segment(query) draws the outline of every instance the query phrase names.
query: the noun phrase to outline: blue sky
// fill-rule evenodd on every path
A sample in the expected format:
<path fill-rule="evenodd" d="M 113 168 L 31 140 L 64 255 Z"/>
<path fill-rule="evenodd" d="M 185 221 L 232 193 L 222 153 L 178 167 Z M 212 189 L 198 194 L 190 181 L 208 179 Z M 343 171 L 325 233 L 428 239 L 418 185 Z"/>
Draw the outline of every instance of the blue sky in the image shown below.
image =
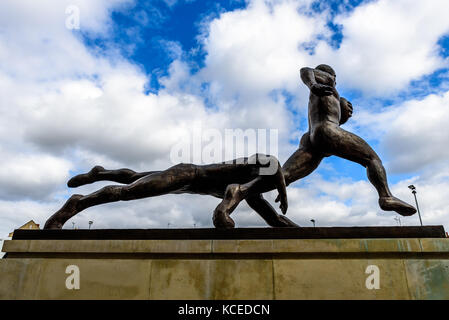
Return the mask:
<path fill-rule="evenodd" d="M 341 95 L 354 102 L 354 117 L 343 127 L 366 139 L 383 160 L 393 192 L 409 203 L 415 201 L 406 186 L 416 184 L 425 223 L 449 225 L 447 193 L 449 189 L 448 135 L 447 131 L 449 92 L 449 23 L 444 13 L 449 11 L 448 1 L 390 0 L 355 1 L 271 0 L 224 1 L 174 0 L 141 1 L 135 0 L 58 1 L 48 0 L 35 4 L 20 0 L 0 3 L 0 86 L 2 118 L 0 122 L 0 152 L 5 163 L 0 172 L 0 231 L 3 235 L 31 219 L 41 224 L 73 193 L 88 194 L 106 183 L 69 189 L 64 185 L 71 176 L 99 164 L 109 168 L 127 167 L 137 170 L 163 169 L 173 165 L 169 158 L 171 147 L 197 125 L 223 132 L 227 129 L 277 129 L 279 133 L 279 159 L 283 162 L 297 148 L 300 136 L 307 130 L 307 89 L 299 79 L 299 68 L 324 63 L 332 65 L 337 73 L 337 87 Z M 364 167 L 331 156 L 325 159 L 314 173 L 289 188 L 290 218 L 305 226 L 312 217 L 321 225 L 394 225 L 396 214 L 378 209 L 375 189 L 368 183 Z M 106 205 L 86 210 L 73 219 L 79 226 L 87 226 L 87 220 L 94 220 L 96 227 L 154 227 L 167 226 L 211 226 L 211 213 L 217 204 L 217 198 L 179 195 Z M 264 226 L 263 222 L 243 203 L 234 214 L 238 226 Z M 80 29 L 68 29 L 65 24 L 69 4 L 79 8 Z M 418 217 L 403 218 L 403 224 L 416 225 Z M 268 194 L 271 202 L 276 194 Z"/>

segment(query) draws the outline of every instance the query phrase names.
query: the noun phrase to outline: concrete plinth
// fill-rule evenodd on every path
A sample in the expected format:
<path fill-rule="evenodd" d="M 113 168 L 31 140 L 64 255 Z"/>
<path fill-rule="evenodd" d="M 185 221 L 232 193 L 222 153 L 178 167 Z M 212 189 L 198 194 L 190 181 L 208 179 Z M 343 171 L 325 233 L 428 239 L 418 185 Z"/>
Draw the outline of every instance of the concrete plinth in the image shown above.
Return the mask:
<path fill-rule="evenodd" d="M 75 239 L 67 240 L 56 239 L 67 237 L 55 232 L 50 240 L 47 232 L 44 240 L 36 236 L 21 236 L 35 239 L 13 239 L 4 243 L 3 251 L 7 253 L 6 259 L 0 259 L 0 299 L 449 299 L 449 238 L 440 238 L 316 239 L 178 239 L 101 239 L 79 240 Z M 67 278 L 75 276 L 67 266 L 76 266 L 79 271 L 79 288 L 67 289 Z M 367 282 L 372 283 L 378 267 L 379 289 L 366 287 Z"/>

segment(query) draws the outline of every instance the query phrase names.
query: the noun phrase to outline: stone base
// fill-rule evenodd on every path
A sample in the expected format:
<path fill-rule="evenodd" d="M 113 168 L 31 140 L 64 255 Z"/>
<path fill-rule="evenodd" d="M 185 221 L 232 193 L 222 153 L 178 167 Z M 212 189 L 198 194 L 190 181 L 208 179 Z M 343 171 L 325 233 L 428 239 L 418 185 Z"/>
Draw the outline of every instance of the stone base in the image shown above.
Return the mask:
<path fill-rule="evenodd" d="M 449 299 L 449 239 L 441 237 L 441 232 L 433 237 L 400 238 L 342 239 L 289 239 L 241 239 L 147 239 L 161 236 L 132 237 L 129 231 L 121 230 L 132 239 L 73 240 L 76 230 L 71 231 L 72 240 L 58 240 L 69 230 L 63 230 L 49 238 L 48 234 L 41 240 L 35 230 L 33 236 L 18 233 L 18 237 L 28 239 L 4 241 L 3 251 L 7 253 L 6 259 L 0 259 L 0 299 L 255 299 Z M 67 266 L 78 266 L 80 274 L 80 288 L 69 290 L 66 286 L 66 279 L 72 275 L 66 273 Z M 366 274 L 367 267 L 373 265 L 379 268 L 379 289 L 368 289 L 365 284 L 371 273 Z M 205 230 L 190 231 L 199 234 Z M 93 230 L 97 235 L 103 231 Z"/>

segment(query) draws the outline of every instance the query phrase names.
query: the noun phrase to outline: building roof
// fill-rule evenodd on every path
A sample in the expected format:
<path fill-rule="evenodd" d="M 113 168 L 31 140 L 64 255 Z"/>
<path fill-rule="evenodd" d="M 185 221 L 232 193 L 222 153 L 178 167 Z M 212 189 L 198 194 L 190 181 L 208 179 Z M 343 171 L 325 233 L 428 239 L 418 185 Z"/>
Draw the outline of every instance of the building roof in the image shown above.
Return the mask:
<path fill-rule="evenodd" d="M 29 221 L 17 229 L 40 229 L 39 226 L 39 224 L 37 224 L 32 220 Z M 14 232 L 10 232 L 12 233 L 9 233 L 8 237 L 12 237 Z"/>

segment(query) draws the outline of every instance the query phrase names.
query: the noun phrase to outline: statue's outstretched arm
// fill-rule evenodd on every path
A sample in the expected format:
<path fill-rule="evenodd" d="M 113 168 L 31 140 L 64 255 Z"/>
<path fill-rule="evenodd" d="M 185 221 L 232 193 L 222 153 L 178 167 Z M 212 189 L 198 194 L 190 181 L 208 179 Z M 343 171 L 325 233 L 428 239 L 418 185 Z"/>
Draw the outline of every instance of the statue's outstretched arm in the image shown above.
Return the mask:
<path fill-rule="evenodd" d="M 279 164 L 278 172 L 277 170 L 275 177 L 276 181 L 275 183 L 278 191 L 278 197 L 276 198 L 276 202 L 280 202 L 280 208 L 283 214 L 285 215 L 287 211 L 288 205 L 288 201 L 286 187 L 285 179 L 282 168 Z"/>
<path fill-rule="evenodd" d="M 300 73 L 301 78 L 305 85 L 309 88 L 311 92 L 318 96 L 328 96 L 333 94 L 334 92 L 334 88 L 330 86 L 323 84 L 317 83 L 315 76 L 314 69 L 307 67 L 303 67 L 305 68 L 301 68 Z"/>
<path fill-rule="evenodd" d="M 314 86 L 313 85 L 317 84 L 314 73 L 314 69 L 308 67 L 304 67 L 300 69 L 300 75 L 301 79 L 306 86 L 310 89 Z"/>
<path fill-rule="evenodd" d="M 246 201 L 250 207 L 264 219 L 270 226 L 275 227 L 298 227 L 300 226 L 289 219 L 285 216 L 279 215 L 269 202 L 265 200 L 261 194 L 256 194 L 258 195 L 253 195 L 247 198 Z"/>

